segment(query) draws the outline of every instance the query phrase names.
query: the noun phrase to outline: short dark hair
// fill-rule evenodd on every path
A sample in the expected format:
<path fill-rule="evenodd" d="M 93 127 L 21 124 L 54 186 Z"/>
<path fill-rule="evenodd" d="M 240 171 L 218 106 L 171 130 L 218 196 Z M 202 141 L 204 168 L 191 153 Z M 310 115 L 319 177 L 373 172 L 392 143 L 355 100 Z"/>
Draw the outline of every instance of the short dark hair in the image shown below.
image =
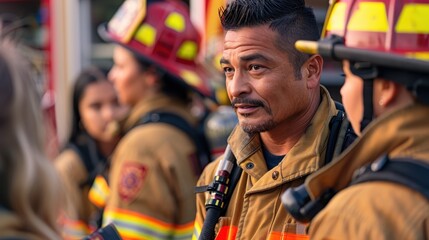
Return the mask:
<path fill-rule="evenodd" d="M 277 46 L 282 51 L 288 52 L 290 61 L 293 65 L 296 77 L 301 79 L 300 68 L 309 57 L 310 55 L 302 53 L 295 49 L 294 45 L 297 40 L 310 40 L 317 41 L 320 35 L 315 16 L 312 9 L 305 6 L 304 0 L 234 0 L 227 4 L 225 8 L 219 9 L 219 14 L 222 26 L 225 31 L 238 29 L 244 27 L 258 26 L 268 24 L 270 29 L 278 33 Z"/>
<path fill-rule="evenodd" d="M 190 94 L 192 89 L 183 80 L 176 77 L 171 74 L 158 64 L 152 62 L 146 58 L 132 51 L 133 56 L 137 61 L 141 70 L 145 72 L 148 68 L 153 67 L 156 69 L 156 72 L 161 79 L 161 92 L 169 96 L 174 98 L 178 101 L 188 104 L 192 101 Z"/>

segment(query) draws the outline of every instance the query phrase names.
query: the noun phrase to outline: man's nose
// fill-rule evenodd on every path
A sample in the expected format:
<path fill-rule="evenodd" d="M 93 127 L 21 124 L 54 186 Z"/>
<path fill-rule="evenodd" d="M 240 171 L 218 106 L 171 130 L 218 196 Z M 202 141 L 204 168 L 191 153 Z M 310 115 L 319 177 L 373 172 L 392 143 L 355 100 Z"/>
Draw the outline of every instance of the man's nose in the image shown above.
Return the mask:
<path fill-rule="evenodd" d="M 235 97 L 239 97 L 250 93 L 251 91 L 251 87 L 248 76 L 240 71 L 236 71 L 232 79 L 228 81 L 227 90 L 230 96 Z"/>

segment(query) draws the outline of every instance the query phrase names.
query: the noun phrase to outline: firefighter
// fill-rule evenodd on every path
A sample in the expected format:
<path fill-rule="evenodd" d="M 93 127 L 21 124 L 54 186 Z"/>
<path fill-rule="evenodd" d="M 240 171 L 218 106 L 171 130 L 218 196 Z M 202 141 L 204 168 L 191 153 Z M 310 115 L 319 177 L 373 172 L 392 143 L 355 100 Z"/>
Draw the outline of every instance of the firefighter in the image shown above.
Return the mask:
<path fill-rule="evenodd" d="M 327 161 L 328 138 L 330 137 L 330 122 L 340 113 L 326 89 L 320 83 L 323 60 L 319 54 L 309 55 L 298 52 L 292 44 L 298 39 L 314 40 L 320 37 L 313 10 L 305 6 L 304 1 L 286 0 L 238 0 L 229 2 L 220 12 L 220 18 L 225 31 L 224 48 L 220 62 L 226 78 L 226 87 L 229 99 L 238 117 L 239 124 L 230 135 L 228 142 L 232 154 L 228 151 L 224 154 L 226 160 L 233 155 L 235 159 L 229 162 L 239 165 L 231 168 L 242 172 L 232 189 L 221 182 L 228 174 L 235 176 L 224 163 L 223 156 L 207 166 L 198 182 L 198 190 L 208 185 L 208 192 L 197 194 L 197 213 L 195 222 L 194 239 L 306 239 L 305 226 L 296 222 L 286 211 L 280 203 L 279 197 L 287 188 L 301 184 L 306 176 L 314 172 Z M 213 229 L 209 230 L 212 209 L 224 211 L 215 221 Z M 231 192 L 231 198 L 222 198 Z M 229 183 L 232 178 L 224 182 Z"/>
<path fill-rule="evenodd" d="M 311 222 L 309 232 L 312 239 L 428 239 L 429 227 L 429 189 L 427 183 L 429 168 L 429 47 L 427 39 L 429 39 L 429 1 L 393 0 L 370 1 L 358 0 L 339 0 L 332 3 L 325 25 L 324 38 L 318 42 L 297 42 L 295 46 L 302 51 L 321 54 L 342 61 L 345 78 L 341 91 L 344 106 L 354 129 L 361 137 L 331 165 L 308 178 L 304 186 L 313 201 L 330 198 L 328 191 L 336 193 L 323 210 L 319 212 Z"/>
<path fill-rule="evenodd" d="M 75 80 L 72 96 L 72 129 L 69 139 L 61 152 L 54 161 L 57 170 L 62 179 L 63 189 L 66 198 L 62 221 L 63 239 L 81 239 L 92 232 L 100 226 L 99 214 L 100 202 L 93 199 L 94 193 L 89 191 L 94 182 L 101 191 L 103 185 L 107 185 L 105 178 L 101 178 L 107 172 L 108 160 L 120 138 L 118 122 L 126 116 L 127 107 L 119 104 L 117 95 L 112 83 L 108 81 L 106 74 L 100 69 L 94 66 L 84 69 Z M 108 195 L 107 190 L 103 195 Z M 95 199 L 102 199 L 101 196 Z M 100 192 L 99 196 L 104 193 Z"/>
<path fill-rule="evenodd" d="M 0 36 L 0 100 L 2 107 L 0 114 L 0 176 L 1 180 L 0 195 L 0 239 L 47 239 L 52 240 L 61 239 L 57 223 L 61 202 L 59 179 L 52 164 L 44 153 L 45 145 L 44 139 L 45 127 L 43 122 L 41 102 L 32 73 L 30 64 L 18 49 L 16 42 L 12 43 L 6 36 Z"/>
<path fill-rule="evenodd" d="M 114 64 L 109 74 L 110 79 L 119 93 L 119 101 L 132 107 L 129 117 L 125 121 L 123 130 L 125 134 L 114 153 L 109 178 L 110 194 L 104 211 L 103 220 L 104 225 L 113 222 L 124 239 L 189 239 L 192 234 L 195 211 L 195 202 L 194 187 L 204 165 L 199 162 L 197 144 L 188 134 L 176 125 L 162 121 L 162 114 L 167 113 L 181 119 L 183 124 L 196 126 L 199 120 L 190 111 L 192 95 L 197 94 L 203 98 L 213 98 L 206 73 L 197 60 L 200 38 L 196 29 L 191 23 L 187 6 L 180 1 L 154 1 L 150 2 L 129 0 L 124 2 L 112 19 L 107 24 L 100 26 L 100 33 L 103 38 L 116 43 L 113 56 Z"/>

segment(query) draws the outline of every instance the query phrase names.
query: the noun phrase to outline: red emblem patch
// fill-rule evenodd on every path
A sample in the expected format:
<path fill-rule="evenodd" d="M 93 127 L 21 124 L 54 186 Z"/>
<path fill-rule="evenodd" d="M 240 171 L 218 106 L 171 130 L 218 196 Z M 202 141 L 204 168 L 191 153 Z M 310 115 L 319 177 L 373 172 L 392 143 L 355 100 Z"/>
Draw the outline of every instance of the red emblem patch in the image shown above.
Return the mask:
<path fill-rule="evenodd" d="M 121 199 L 127 202 L 131 202 L 136 196 L 143 185 L 143 181 L 147 173 L 147 167 L 141 164 L 135 163 L 128 163 L 123 166 L 121 174 L 119 185 L 119 192 Z"/>

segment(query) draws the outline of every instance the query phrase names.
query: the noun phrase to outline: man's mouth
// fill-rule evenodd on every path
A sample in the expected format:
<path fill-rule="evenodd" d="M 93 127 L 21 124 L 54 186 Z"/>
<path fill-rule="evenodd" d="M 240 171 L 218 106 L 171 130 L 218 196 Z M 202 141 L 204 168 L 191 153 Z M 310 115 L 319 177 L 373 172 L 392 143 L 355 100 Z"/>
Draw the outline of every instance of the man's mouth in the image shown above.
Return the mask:
<path fill-rule="evenodd" d="M 246 115 L 252 114 L 253 113 L 257 111 L 260 106 L 250 104 L 242 103 L 238 103 L 233 105 L 236 110 L 237 114 Z"/>

